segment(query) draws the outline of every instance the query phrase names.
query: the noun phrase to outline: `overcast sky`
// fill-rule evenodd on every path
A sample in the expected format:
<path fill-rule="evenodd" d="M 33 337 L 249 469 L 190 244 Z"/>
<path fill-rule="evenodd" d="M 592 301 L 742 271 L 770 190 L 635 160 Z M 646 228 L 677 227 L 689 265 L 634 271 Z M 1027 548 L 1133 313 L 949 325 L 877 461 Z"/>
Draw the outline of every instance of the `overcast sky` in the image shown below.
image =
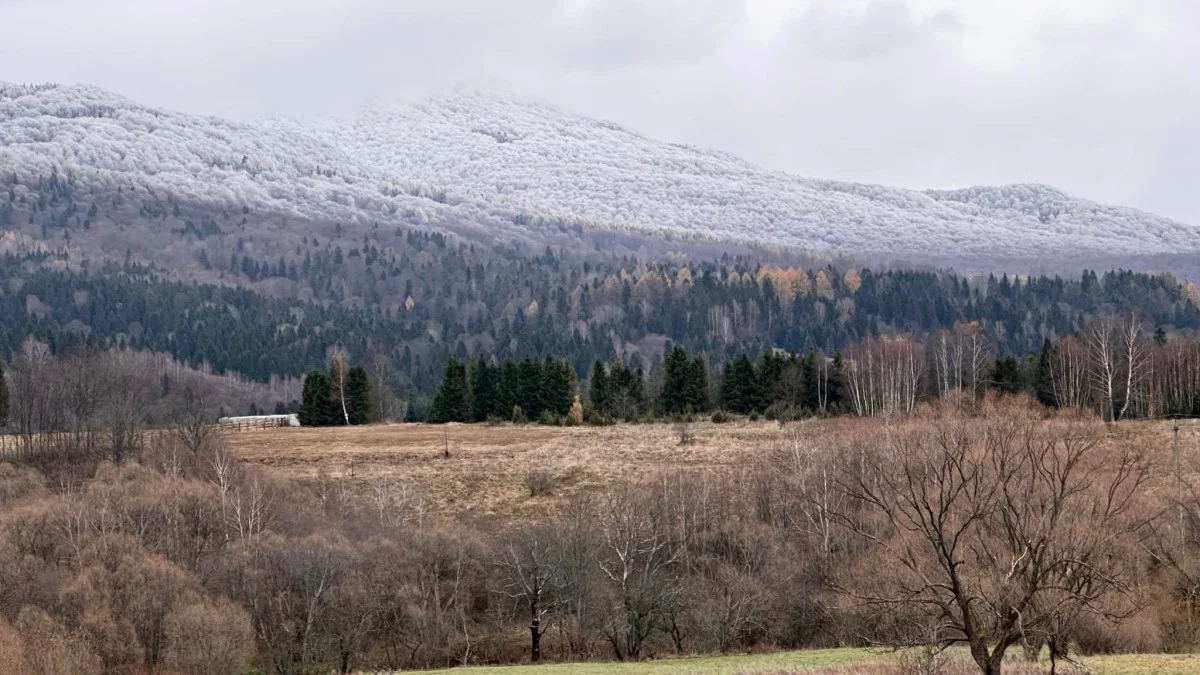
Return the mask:
<path fill-rule="evenodd" d="M 242 118 L 271 114 L 350 114 L 368 99 L 414 99 L 461 86 L 524 92 L 581 113 L 616 121 L 654 137 L 729 151 L 766 166 L 805 175 L 924 188 L 1041 181 L 1101 202 L 1133 205 L 1200 226 L 1200 0 L 0 0 L 0 81 L 94 83 L 149 104 Z"/>

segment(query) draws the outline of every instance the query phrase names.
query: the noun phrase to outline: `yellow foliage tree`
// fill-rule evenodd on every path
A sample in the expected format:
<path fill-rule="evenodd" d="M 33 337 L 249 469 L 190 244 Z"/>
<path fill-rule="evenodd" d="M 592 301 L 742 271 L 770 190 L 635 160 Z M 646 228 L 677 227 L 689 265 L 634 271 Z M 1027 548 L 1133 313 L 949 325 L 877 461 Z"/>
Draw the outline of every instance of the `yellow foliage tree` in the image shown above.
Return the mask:
<path fill-rule="evenodd" d="M 1195 305 L 1200 307 L 1200 289 L 1192 282 L 1188 281 L 1183 285 L 1184 295 Z"/>
<path fill-rule="evenodd" d="M 811 291 L 811 282 L 807 272 L 803 269 L 795 270 L 795 282 L 796 294 L 799 296 L 804 297 L 808 296 Z"/>
<path fill-rule="evenodd" d="M 822 270 L 817 273 L 816 282 L 816 292 L 818 296 L 826 299 L 832 301 L 835 296 L 834 290 L 831 282 L 825 271 Z"/>
<path fill-rule="evenodd" d="M 860 275 L 856 269 L 850 269 L 845 273 L 843 280 L 846 287 L 852 294 L 858 291 L 862 284 L 862 280 Z"/>

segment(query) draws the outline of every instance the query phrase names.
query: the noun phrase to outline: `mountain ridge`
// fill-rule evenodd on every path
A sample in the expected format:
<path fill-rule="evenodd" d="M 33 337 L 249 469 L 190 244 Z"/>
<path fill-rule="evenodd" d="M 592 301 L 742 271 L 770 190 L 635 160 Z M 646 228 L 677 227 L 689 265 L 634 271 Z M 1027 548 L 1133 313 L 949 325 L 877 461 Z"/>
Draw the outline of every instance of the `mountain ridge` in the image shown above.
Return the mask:
<path fill-rule="evenodd" d="M 900 256 L 917 261 L 1023 259 L 1040 264 L 1111 255 L 1154 256 L 1200 249 L 1200 228 L 1127 207 L 1100 205 L 1043 185 L 974 186 L 955 190 L 917 190 L 798 176 L 762 168 L 729 153 L 653 140 L 620 124 L 574 115 L 547 103 L 478 92 L 462 92 L 405 106 L 368 105 L 352 119 L 309 121 L 278 118 L 247 123 L 153 108 L 90 85 L 0 85 L 0 171 L 30 181 L 58 170 L 113 189 L 139 183 L 152 193 L 237 207 L 248 203 L 304 218 L 356 222 L 405 221 L 503 240 L 514 238 L 536 245 L 545 238 L 533 221 L 542 220 L 584 228 L 829 251 L 852 256 Z"/>

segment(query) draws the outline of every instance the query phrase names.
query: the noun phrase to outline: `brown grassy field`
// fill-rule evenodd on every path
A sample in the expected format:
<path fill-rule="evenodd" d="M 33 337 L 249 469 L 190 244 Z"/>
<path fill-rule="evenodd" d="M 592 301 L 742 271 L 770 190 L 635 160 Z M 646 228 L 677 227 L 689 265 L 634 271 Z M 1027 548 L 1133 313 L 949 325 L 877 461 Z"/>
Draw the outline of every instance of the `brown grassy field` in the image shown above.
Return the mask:
<path fill-rule="evenodd" d="M 895 675 L 900 672 L 895 663 L 895 654 L 873 653 L 859 649 L 827 649 L 787 652 L 749 656 L 723 656 L 687 659 L 666 659 L 659 661 L 636 663 L 597 663 L 551 664 L 532 666 L 474 667 L 432 672 L 446 674 L 461 673 L 465 675 L 584 675 L 649 673 L 655 675 Z M 1140 655 L 1105 656 L 1082 659 L 1088 671 L 1071 664 L 1061 664 L 1057 672 L 1078 675 L 1091 672 L 1095 675 L 1189 675 L 1200 671 L 1200 655 L 1145 654 Z M 1015 675 L 1047 675 L 1050 666 L 1044 660 L 1037 664 L 1028 664 L 1015 658 L 1005 669 Z M 979 671 L 963 656 L 944 669 L 947 674 L 971 674 Z"/>
<path fill-rule="evenodd" d="M 240 459 L 305 481 L 323 478 L 349 479 L 355 490 L 367 494 L 379 483 L 403 484 L 420 492 L 427 509 L 440 514 L 511 517 L 568 497 L 578 491 L 601 490 L 617 481 L 643 478 L 664 471 L 688 470 L 723 473 L 741 469 L 767 448 L 787 440 L 778 424 L 694 424 L 697 442 L 681 447 L 676 429 L 670 424 L 572 427 L 457 425 L 388 425 L 352 428 L 277 429 L 229 434 L 230 443 Z M 529 471 L 548 471 L 552 489 L 537 497 L 531 497 L 526 483 Z"/>
<path fill-rule="evenodd" d="M 679 431 L 671 424 L 571 427 L 397 424 L 347 428 L 281 428 L 228 434 L 234 453 L 246 462 L 301 480 L 337 479 L 365 497 L 381 484 L 404 489 L 419 497 L 424 511 L 444 515 L 509 518 L 540 510 L 581 491 L 601 491 L 621 480 L 638 480 L 677 470 L 712 475 L 728 475 L 750 470 L 774 452 L 800 442 L 838 442 L 879 427 L 879 420 L 831 419 L 781 425 L 772 422 L 694 423 L 695 444 L 679 445 Z M 1161 477 L 1173 476 L 1172 421 L 1140 421 L 1116 424 L 1109 430 L 1109 442 L 1133 444 L 1149 452 Z M 1200 472 L 1200 421 L 1181 421 L 1180 447 L 1186 473 Z M 548 471 L 552 487 L 544 494 L 531 498 L 526 478 L 530 471 Z"/>
<path fill-rule="evenodd" d="M 345 489 L 370 502 L 377 492 L 404 492 L 420 503 L 420 513 L 506 524 L 525 516 L 543 516 L 580 492 L 602 493 L 623 481 L 648 479 L 671 472 L 694 472 L 697 477 L 752 477 L 795 444 L 844 444 L 864 434 L 880 431 L 881 420 L 829 419 L 782 425 L 773 422 L 697 423 L 690 426 L 696 442 L 681 446 L 678 429 L 671 424 L 570 427 L 459 425 L 385 425 L 351 428 L 284 428 L 228 434 L 227 438 L 236 455 L 246 462 L 285 477 Z M 641 663 L 618 669 L 612 664 L 589 663 L 542 666 L 536 670 L 552 673 L 633 672 L 694 673 L 782 673 L 795 672 L 882 673 L 869 655 L 853 650 L 828 650 L 749 658 L 737 657 L 655 662 L 653 669 Z M 1174 490 L 1173 421 L 1139 421 L 1116 424 L 1106 429 L 1106 445 L 1144 449 L 1152 463 L 1153 478 L 1147 490 Z M 1092 672 L 1119 674 L 1200 672 L 1195 656 L 1131 655 L 1087 658 Z M 1200 479 L 1200 420 L 1180 422 L 1179 444 L 1183 470 L 1190 479 Z M 531 497 L 526 478 L 530 471 L 548 471 L 552 485 L 547 493 Z M 520 666 L 462 671 L 518 675 L 530 670 Z M 830 654 L 830 661 L 814 658 Z"/>

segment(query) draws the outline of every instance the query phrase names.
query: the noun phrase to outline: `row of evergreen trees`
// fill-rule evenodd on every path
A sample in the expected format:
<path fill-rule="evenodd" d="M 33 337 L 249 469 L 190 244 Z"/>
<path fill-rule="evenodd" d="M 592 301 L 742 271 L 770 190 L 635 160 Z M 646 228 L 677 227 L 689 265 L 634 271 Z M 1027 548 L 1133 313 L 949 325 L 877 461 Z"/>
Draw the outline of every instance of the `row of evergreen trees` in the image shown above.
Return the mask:
<path fill-rule="evenodd" d="M 483 357 L 477 357 L 467 366 L 453 356 L 447 363 L 442 382 L 430 408 L 427 420 L 432 423 L 463 422 L 482 422 L 493 418 L 521 422 L 531 419 L 546 422 L 562 419 L 569 413 L 574 398 L 575 372 L 569 362 L 548 357 L 543 360 L 526 359 L 519 362 L 508 360 L 496 366 Z"/>
<path fill-rule="evenodd" d="M 630 368 L 625 363 L 617 361 L 609 368 L 603 362 L 598 360 L 594 364 L 590 380 L 589 399 L 589 410 L 591 418 L 634 420 L 645 410 L 645 375 L 642 367 Z"/>
<path fill-rule="evenodd" d="M 793 419 L 810 415 L 832 415 L 852 413 L 841 353 L 830 358 L 812 349 L 804 356 L 772 350 L 763 351 L 755 361 L 745 352 L 725 362 L 715 384 L 710 384 L 705 357 L 677 345 L 669 347 L 660 368 L 655 370 L 650 384 L 641 365 L 595 361 L 589 380 L 587 405 L 581 412 L 583 420 L 593 423 L 706 413 L 715 410 L 744 415 L 764 414 L 770 419 Z M 431 423 L 500 421 L 558 423 L 570 415 L 575 396 L 576 373 L 569 361 L 552 358 L 507 360 L 495 366 L 489 359 L 479 355 L 468 364 L 456 358 L 450 358 L 440 387 L 426 418 Z M 346 368 L 344 360 L 335 360 L 328 373 L 313 370 L 306 378 L 300 412 L 301 422 L 307 426 L 361 424 L 372 422 L 371 387 L 363 367 Z M 979 379 L 979 385 L 1002 394 L 1028 393 L 1050 408 L 1059 405 L 1051 384 L 1051 366 L 1058 348 L 1054 342 L 1045 340 L 1039 353 L 1020 359 L 1009 356 L 996 357 Z M 920 376 L 919 397 L 938 396 L 937 385 L 928 373 Z M 1194 414 L 1200 409 L 1199 396 L 1176 414 Z M 0 380 L 0 423 L 7 405 Z M 1161 330 L 1154 337 L 1158 346 L 1167 343 Z"/>
<path fill-rule="evenodd" d="M 655 398 L 648 397 L 645 370 L 640 366 L 633 367 L 620 361 L 609 365 L 596 360 L 590 377 L 585 418 L 591 422 L 640 419 L 648 415 L 676 416 L 709 412 L 715 408 L 738 414 L 766 413 L 773 410 L 794 415 L 836 411 L 842 392 L 837 372 L 841 357 L 837 356 L 819 372 L 821 356 L 812 350 L 804 357 L 767 351 L 754 363 L 745 353 L 726 363 L 715 403 L 712 399 L 706 362 L 701 354 L 691 354 L 680 345 L 668 349 L 661 369 L 661 385 Z M 468 366 L 453 358 L 449 363 L 427 419 L 431 423 L 460 422 L 481 422 L 489 419 L 555 421 L 562 419 L 570 409 L 574 395 L 575 374 L 569 363 L 548 358 L 541 362 L 530 359 L 493 366 L 489 361 L 479 356 Z"/>
<path fill-rule="evenodd" d="M 669 415 L 676 415 L 692 412 L 703 412 L 710 409 L 707 367 L 702 354 L 690 357 L 684 347 L 676 346 L 667 353 L 663 363 L 663 384 L 660 396 L 660 411 Z"/>
<path fill-rule="evenodd" d="M 715 384 L 711 384 L 704 357 L 677 346 L 668 349 L 656 382 L 648 385 L 657 395 L 649 395 L 645 369 L 619 361 L 609 364 L 596 360 L 589 379 L 584 419 L 590 423 L 605 423 L 615 420 L 631 421 L 656 416 L 674 417 L 719 411 L 742 415 L 792 419 L 812 415 L 834 415 L 848 413 L 841 353 L 829 357 L 813 350 L 802 356 L 767 349 L 754 361 L 745 352 L 726 362 Z M 427 420 L 431 422 L 480 422 L 491 419 L 557 422 L 568 413 L 573 399 L 575 374 L 567 362 L 552 359 L 511 361 L 496 366 L 479 356 L 468 366 L 452 358 Z M 1053 343 L 1046 341 L 1041 355 L 1021 360 L 1011 357 L 998 357 L 985 378 L 987 386 L 1007 395 L 1026 391 L 1051 407 L 1056 404 L 1047 390 L 1047 355 L 1052 353 Z"/>
<path fill-rule="evenodd" d="M 6 428 L 9 411 L 9 395 L 4 374 L 3 363 L 0 363 L 0 428 Z"/>
<path fill-rule="evenodd" d="M 365 369 L 360 366 L 348 367 L 343 359 L 334 359 L 328 373 L 317 370 L 311 371 L 305 376 L 302 393 L 302 399 L 298 413 L 301 424 L 305 426 L 326 426 L 361 425 L 375 421 L 370 380 Z"/>
<path fill-rule="evenodd" d="M 794 354 L 784 355 L 771 350 L 763 352 L 758 361 L 754 362 L 744 353 L 725 364 L 719 393 L 721 408 L 729 412 L 740 414 L 768 413 L 774 410 L 794 415 L 800 413 L 814 414 L 838 409 L 842 399 L 841 362 L 840 354 L 834 356 L 830 363 L 820 363 L 826 357 L 811 350 L 804 357 Z"/>

